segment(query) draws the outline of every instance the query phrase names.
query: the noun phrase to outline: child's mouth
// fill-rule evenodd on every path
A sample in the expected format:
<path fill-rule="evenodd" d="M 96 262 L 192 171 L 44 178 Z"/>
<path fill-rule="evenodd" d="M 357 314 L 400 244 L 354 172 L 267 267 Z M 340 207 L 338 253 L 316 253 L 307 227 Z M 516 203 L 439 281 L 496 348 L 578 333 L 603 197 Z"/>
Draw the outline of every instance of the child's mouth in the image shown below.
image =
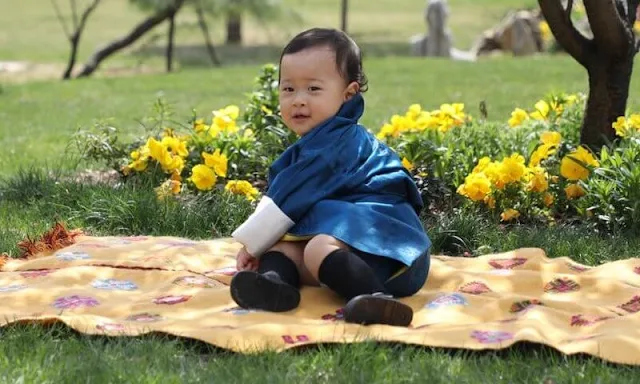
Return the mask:
<path fill-rule="evenodd" d="M 307 115 L 299 114 L 295 114 L 292 116 L 294 120 L 304 120 L 309 118 L 311 116 Z"/>

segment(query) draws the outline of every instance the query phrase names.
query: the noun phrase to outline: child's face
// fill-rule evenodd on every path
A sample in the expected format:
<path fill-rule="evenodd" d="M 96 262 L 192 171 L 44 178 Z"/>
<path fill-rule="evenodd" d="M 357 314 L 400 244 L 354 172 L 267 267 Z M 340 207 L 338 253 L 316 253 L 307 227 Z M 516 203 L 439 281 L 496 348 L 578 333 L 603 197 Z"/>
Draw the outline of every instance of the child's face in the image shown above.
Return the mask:
<path fill-rule="evenodd" d="M 284 55 L 280 65 L 280 87 L 279 98 L 281 114 L 287 127 L 297 134 L 303 136 L 325 120 L 335 115 L 343 103 L 357 92 L 359 86 L 355 81 L 348 85 L 337 69 L 335 54 L 329 47 L 314 47 L 292 54 Z"/>

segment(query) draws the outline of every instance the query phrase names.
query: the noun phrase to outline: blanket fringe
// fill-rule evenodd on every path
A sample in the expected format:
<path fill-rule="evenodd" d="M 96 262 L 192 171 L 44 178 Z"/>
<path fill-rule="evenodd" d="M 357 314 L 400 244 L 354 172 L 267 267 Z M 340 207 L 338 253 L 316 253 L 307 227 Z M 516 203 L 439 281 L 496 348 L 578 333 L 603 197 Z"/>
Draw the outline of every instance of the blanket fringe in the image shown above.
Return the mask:
<path fill-rule="evenodd" d="M 16 259 L 28 259 L 36 257 L 41 254 L 47 252 L 52 252 L 70 245 L 74 244 L 77 236 L 84 234 L 84 233 L 81 229 L 68 230 L 65 225 L 57 221 L 52 228 L 44 233 L 39 239 L 32 239 L 28 237 L 17 244 L 20 252 Z M 5 253 L 0 261 L 0 267 L 6 263 L 9 258 L 9 256 Z"/>

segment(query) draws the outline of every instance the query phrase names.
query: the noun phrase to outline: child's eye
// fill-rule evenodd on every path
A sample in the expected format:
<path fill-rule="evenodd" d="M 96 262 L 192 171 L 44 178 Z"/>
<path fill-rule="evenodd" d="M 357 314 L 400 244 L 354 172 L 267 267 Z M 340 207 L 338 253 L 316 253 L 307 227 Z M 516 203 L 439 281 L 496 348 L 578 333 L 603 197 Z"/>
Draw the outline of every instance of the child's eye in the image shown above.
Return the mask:
<path fill-rule="evenodd" d="M 285 92 L 293 92 L 293 88 L 291 87 L 283 87 L 282 91 Z"/>
<path fill-rule="evenodd" d="M 314 91 L 318 91 L 322 88 L 316 86 L 313 86 L 309 87 L 309 90 L 313 92 Z"/>

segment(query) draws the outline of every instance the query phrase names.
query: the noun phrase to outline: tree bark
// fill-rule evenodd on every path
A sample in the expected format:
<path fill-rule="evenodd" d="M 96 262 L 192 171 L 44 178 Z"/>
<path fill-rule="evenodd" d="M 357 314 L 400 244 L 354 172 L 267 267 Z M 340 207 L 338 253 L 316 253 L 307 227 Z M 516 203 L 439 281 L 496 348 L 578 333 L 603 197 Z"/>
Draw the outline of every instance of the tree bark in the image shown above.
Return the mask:
<path fill-rule="evenodd" d="M 242 40 L 242 28 L 241 13 L 235 10 L 234 11 L 230 11 L 227 15 L 226 32 L 227 30 L 226 44 L 241 44 Z"/>
<path fill-rule="evenodd" d="M 638 50 L 636 39 L 632 29 L 636 16 L 636 9 L 640 0 L 583 0 L 584 5 L 593 35 L 593 39 L 588 39 L 577 30 L 571 21 L 570 16 L 573 0 L 568 0 L 566 10 L 562 5 L 560 0 L 538 0 L 542 12 L 559 44 L 577 61 L 586 69 L 588 76 L 589 92 L 580 134 L 580 143 L 588 147 L 595 152 L 599 152 L 602 147 L 616 140 L 616 136 L 612 123 L 625 114 L 633 66 L 634 57 Z"/>
<path fill-rule="evenodd" d="M 174 41 L 175 37 L 175 18 L 176 14 L 174 12 L 169 18 L 169 25 L 167 38 L 166 61 L 166 68 L 167 72 L 172 72 L 173 64 Z"/>
<path fill-rule="evenodd" d="M 156 26 L 177 13 L 183 5 L 186 0 L 174 0 L 173 4 L 144 20 L 130 31 L 126 36 L 113 41 L 97 51 L 89 58 L 81 72 L 77 76 L 78 78 L 90 76 L 97 70 L 101 62 L 113 54 L 135 42 L 141 37 Z"/>

